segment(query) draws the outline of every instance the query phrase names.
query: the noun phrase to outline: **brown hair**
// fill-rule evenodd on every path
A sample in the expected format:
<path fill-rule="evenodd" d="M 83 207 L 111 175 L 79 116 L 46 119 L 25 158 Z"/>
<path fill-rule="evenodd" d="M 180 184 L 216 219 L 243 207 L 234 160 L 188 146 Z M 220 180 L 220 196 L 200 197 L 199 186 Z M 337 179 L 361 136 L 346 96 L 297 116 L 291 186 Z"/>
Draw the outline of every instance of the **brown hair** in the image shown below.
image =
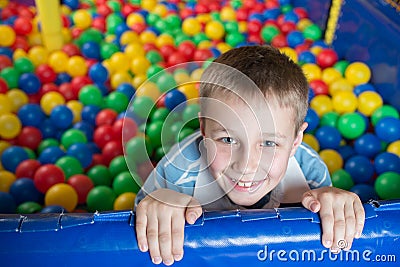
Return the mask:
<path fill-rule="evenodd" d="M 203 73 L 200 85 L 200 98 L 206 98 L 219 95 L 228 87 L 232 86 L 240 88 L 242 86 L 237 86 L 243 79 L 228 76 L 238 76 L 231 73 L 227 75 L 221 72 L 221 64 L 226 65 L 238 71 L 237 73 L 246 75 L 256 86 L 250 86 L 260 90 L 249 94 L 255 94 L 261 92 L 265 98 L 274 97 L 282 108 L 288 108 L 293 111 L 295 134 L 296 135 L 304 121 L 308 107 L 308 85 L 307 80 L 301 68 L 288 57 L 277 49 L 270 46 L 246 46 L 233 49 L 221 55 L 213 61 L 209 67 Z M 222 81 L 222 79 L 232 79 L 230 82 Z M 248 89 L 249 86 L 244 86 L 241 90 Z M 214 62 L 219 64 L 213 64 Z"/>

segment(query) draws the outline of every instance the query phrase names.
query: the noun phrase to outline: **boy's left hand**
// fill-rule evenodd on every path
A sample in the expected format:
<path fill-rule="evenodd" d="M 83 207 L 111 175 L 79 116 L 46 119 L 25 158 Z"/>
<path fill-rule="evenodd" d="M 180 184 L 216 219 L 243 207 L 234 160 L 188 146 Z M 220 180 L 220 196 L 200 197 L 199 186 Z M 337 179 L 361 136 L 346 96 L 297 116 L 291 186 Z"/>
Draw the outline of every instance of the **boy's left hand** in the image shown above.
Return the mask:
<path fill-rule="evenodd" d="M 359 238 L 362 232 L 365 220 L 365 212 L 359 197 L 354 193 L 333 187 L 324 187 L 308 191 L 303 194 L 302 202 L 303 206 L 313 212 L 319 212 L 322 228 L 322 243 L 325 247 L 330 249 L 333 253 L 339 253 L 341 249 L 348 250 L 350 249 L 354 238 Z"/>

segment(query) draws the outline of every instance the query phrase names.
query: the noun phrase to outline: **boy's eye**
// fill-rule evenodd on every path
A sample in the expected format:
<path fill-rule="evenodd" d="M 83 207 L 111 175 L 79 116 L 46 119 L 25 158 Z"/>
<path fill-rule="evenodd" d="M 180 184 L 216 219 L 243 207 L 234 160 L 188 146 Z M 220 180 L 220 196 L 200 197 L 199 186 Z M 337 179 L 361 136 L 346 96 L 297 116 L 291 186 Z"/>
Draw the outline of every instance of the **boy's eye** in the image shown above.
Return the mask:
<path fill-rule="evenodd" d="M 271 141 L 264 141 L 262 144 L 263 147 L 275 147 L 277 144 L 275 142 Z"/>
<path fill-rule="evenodd" d="M 228 144 L 236 144 L 237 142 L 234 138 L 230 137 L 224 137 L 220 139 L 223 143 Z"/>

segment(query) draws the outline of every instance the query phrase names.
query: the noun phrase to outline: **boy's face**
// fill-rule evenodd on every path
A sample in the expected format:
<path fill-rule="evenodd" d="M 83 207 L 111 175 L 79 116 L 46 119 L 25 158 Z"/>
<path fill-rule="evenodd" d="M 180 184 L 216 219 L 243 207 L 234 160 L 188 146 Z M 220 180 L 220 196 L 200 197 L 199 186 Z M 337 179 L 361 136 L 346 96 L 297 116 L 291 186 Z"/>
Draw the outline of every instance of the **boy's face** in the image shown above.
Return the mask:
<path fill-rule="evenodd" d="M 202 111 L 201 128 L 207 153 L 207 158 L 209 170 L 220 186 L 232 201 L 237 204 L 246 206 L 254 204 L 274 188 L 285 174 L 289 158 L 294 154 L 303 137 L 303 132 L 307 125 L 305 123 L 299 133 L 294 134 L 294 125 L 293 112 L 289 109 L 284 109 L 279 106 L 274 99 L 270 99 L 268 105 L 260 103 L 265 101 L 254 100 L 247 104 L 234 95 L 223 98 L 215 98 L 207 104 L 206 110 Z"/>

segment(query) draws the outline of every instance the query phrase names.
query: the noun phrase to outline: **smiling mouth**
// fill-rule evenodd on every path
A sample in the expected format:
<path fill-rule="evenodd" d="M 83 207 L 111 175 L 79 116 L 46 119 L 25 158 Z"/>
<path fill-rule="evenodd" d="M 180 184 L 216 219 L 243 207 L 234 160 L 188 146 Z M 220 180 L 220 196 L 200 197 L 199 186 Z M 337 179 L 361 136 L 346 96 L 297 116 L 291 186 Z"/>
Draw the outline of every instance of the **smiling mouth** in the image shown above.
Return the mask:
<path fill-rule="evenodd" d="M 235 184 L 237 186 L 244 188 L 249 188 L 260 185 L 262 183 L 268 179 L 265 179 L 257 181 L 242 181 L 230 178 L 231 182 Z"/>

